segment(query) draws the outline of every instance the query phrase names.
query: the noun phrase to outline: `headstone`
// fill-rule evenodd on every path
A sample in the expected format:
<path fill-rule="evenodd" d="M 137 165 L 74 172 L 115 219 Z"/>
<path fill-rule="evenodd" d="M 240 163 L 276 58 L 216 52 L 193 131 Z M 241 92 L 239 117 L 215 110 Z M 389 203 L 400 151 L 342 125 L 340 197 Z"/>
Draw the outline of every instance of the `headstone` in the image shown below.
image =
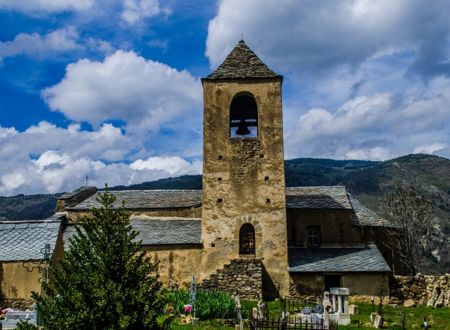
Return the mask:
<path fill-rule="evenodd" d="M 432 296 L 430 300 L 427 303 L 427 307 L 434 307 L 435 303 L 438 298 L 439 294 L 437 285 L 435 285 L 432 292 Z"/>
<path fill-rule="evenodd" d="M 252 312 L 252 318 L 254 319 L 258 319 L 258 309 L 255 307 L 253 307 Z"/>
<path fill-rule="evenodd" d="M 352 315 L 358 315 L 359 313 L 359 307 L 357 305 L 351 304 L 353 305 L 349 305 L 349 314 Z"/>
<path fill-rule="evenodd" d="M 336 314 L 337 320 L 339 325 L 346 325 L 350 324 L 349 304 L 348 302 L 349 292 L 349 288 L 333 287 L 330 290 L 330 296 L 333 309 Z"/>
<path fill-rule="evenodd" d="M 324 309 L 323 318 L 323 325 L 324 329 L 328 329 L 330 324 L 330 317 L 329 310 L 331 309 L 331 305 L 327 305 Z"/>
<path fill-rule="evenodd" d="M 377 314 L 375 317 L 374 323 L 374 327 L 377 328 L 381 328 L 383 327 L 384 319 L 382 315 Z"/>
<path fill-rule="evenodd" d="M 241 309 L 240 299 L 239 296 L 236 296 L 235 299 L 236 308 L 238 324 L 236 324 L 236 330 L 243 330 L 243 323 Z"/>
<path fill-rule="evenodd" d="M 376 315 L 379 315 L 375 312 L 372 312 L 370 315 L 370 322 L 373 323 L 374 323 Z"/>
<path fill-rule="evenodd" d="M 440 295 L 439 296 L 434 304 L 434 307 L 442 307 L 444 304 L 444 291 L 441 291 Z"/>

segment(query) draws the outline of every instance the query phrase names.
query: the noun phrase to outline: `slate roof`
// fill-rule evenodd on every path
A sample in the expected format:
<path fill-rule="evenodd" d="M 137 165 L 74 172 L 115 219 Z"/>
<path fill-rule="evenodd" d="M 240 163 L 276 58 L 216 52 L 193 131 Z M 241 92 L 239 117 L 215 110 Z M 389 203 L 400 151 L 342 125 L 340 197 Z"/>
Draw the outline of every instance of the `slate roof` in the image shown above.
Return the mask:
<path fill-rule="evenodd" d="M 355 198 L 353 196 L 349 195 L 350 200 L 353 207 L 352 223 L 361 226 L 376 226 L 389 227 L 396 228 L 396 226 L 389 221 L 380 216 L 376 213 L 363 205 Z"/>
<path fill-rule="evenodd" d="M 289 248 L 289 266 L 288 271 L 292 273 L 301 272 L 390 272 L 390 269 L 383 257 L 375 245 L 370 245 L 365 247 L 328 248 L 309 249 L 307 248 Z"/>
<path fill-rule="evenodd" d="M 286 205 L 288 209 L 346 209 L 351 210 L 352 208 L 347 192 L 344 186 L 316 186 L 312 187 L 292 187 L 286 188 Z"/>
<path fill-rule="evenodd" d="M 213 72 L 204 79 L 209 80 L 234 79 L 270 78 L 280 78 L 282 77 L 267 67 L 251 49 L 247 46 L 243 40 L 241 40 L 229 54 L 221 65 Z"/>
<path fill-rule="evenodd" d="M 0 261 L 20 261 L 39 260 L 43 258 L 42 250 L 46 244 L 50 244 L 52 252 L 54 250 L 60 229 L 61 221 L 56 215 L 48 220 L 34 220 L 12 221 L 4 221 L 0 222 Z"/>
<path fill-rule="evenodd" d="M 117 208 L 122 206 L 124 200 L 126 209 L 149 209 L 172 208 L 182 208 L 197 207 L 201 205 L 201 190 L 125 190 L 123 191 L 111 191 L 109 192 L 117 197 L 113 207 Z M 97 193 L 86 199 L 73 207 L 68 207 L 67 210 L 90 210 L 94 207 L 100 207 L 100 203 L 96 199 L 99 193 L 98 191 Z"/>
<path fill-rule="evenodd" d="M 142 246 L 157 245 L 201 245 L 201 219 L 193 218 L 163 217 L 133 216 L 130 218 L 133 228 L 139 232 L 137 239 L 142 241 Z M 70 238 L 76 231 L 74 225 L 72 225 L 67 227 L 64 233 L 64 244 L 66 249 Z"/>

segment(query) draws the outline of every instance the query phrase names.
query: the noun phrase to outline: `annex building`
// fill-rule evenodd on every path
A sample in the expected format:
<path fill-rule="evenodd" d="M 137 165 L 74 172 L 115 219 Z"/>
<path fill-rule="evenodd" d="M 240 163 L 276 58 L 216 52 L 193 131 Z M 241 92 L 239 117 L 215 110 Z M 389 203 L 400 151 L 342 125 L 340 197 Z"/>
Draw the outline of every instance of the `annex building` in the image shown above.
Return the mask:
<path fill-rule="evenodd" d="M 202 81 L 204 98 L 203 141 L 203 177 L 202 190 L 143 190 L 111 191 L 117 197 L 116 206 L 120 207 L 123 201 L 131 214 L 131 224 L 138 230 L 143 249 L 155 260 L 160 261 L 160 275 L 165 285 L 172 287 L 188 286 L 194 274 L 199 286 L 208 289 L 219 289 L 248 298 L 254 298 L 260 293 L 268 297 L 307 294 L 338 286 L 349 288 L 350 294 L 363 295 L 389 294 L 389 277 L 396 268 L 396 252 L 380 238 L 383 231 L 392 228 L 389 223 L 359 203 L 343 186 L 285 187 L 282 111 L 282 77 L 267 67 L 244 42 L 240 41 L 219 67 Z M 8 299 L 26 298 L 31 290 L 39 290 L 39 273 L 27 271 L 21 264 L 38 263 L 42 257 L 40 253 L 45 244 L 50 244 L 54 261 L 61 258 L 77 223 L 84 215 L 89 215 L 92 207 L 98 206 L 96 188 L 85 187 L 59 198 L 55 216 L 48 220 L 20 222 L 3 221 L 0 225 L 0 288 Z"/>

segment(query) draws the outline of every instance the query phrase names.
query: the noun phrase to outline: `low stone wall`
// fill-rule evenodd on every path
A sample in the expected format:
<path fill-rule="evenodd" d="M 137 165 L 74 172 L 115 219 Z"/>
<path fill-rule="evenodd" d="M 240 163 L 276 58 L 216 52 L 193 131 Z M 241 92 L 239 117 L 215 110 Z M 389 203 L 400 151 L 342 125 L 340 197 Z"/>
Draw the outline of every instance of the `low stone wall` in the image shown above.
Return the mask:
<path fill-rule="evenodd" d="M 395 276 L 391 282 L 391 302 L 396 303 L 404 302 L 409 305 L 416 304 L 426 304 L 429 306 L 437 307 L 444 306 L 450 306 L 450 274 L 440 276 L 424 275 L 419 274 L 415 276 Z"/>
<path fill-rule="evenodd" d="M 198 289 L 220 291 L 227 292 L 234 296 L 239 295 L 241 299 L 255 299 L 262 294 L 262 273 L 263 271 L 261 259 L 234 259 L 222 269 L 218 270 L 200 284 Z"/>

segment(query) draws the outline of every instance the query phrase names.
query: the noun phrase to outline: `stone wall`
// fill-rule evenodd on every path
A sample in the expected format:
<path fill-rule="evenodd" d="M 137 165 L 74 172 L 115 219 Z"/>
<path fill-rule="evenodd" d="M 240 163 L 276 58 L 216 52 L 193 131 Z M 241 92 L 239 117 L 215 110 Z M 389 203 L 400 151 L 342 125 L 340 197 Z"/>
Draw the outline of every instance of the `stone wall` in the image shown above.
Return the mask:
<path fill-rule="evenodd" d="M 262 283 L 263 269 L 261 259 L 236 259 L 225 265 L 223 269 L 219 269 L 216 273 L 211 274 L 209 278 L 204 280 L 199 286 L 199 289 L 219 291 L 227 292 L 234 296 L 239 295 L 241 299 L 255 299 L 262 294 Z"/>
<path fill-rule="evenodd" d="M 4 295 L 7 301 L 13 302 L 18 301 L 30 301 L 31 291 L 40 292 L 41 286 L 39 280 L 41 276 L 37 268 L 31 269 L 37 264 L 25 262 L 2 262 L 0 265 L 0 290 Z M 29 267 L 30 271 L 29 271 L 23 266 Z"/>
<path fill-rule="evenodd" d="M 183 246 L 164 245 L 162 246 L 144 246 L 142 249 L 150 259 L 153 262 L 158 262 L 158 272 L 161 281 L 165 287 L 172 289 L 187 289 L 190 287 L 192 280 L 192 275 L 195 275 L 196 279 L 202 281 L 202 275 L 198 266 L 201 261 L 202 250 L 201 246 L 191 246 L 187 245 Z"/>
<path fill-rule="evenodd" d="M 204 99 L 203 158 L 202 217 L 202 239 L 204 246 L 204 251 L 201 268 L 206 276 L 216 271 L 218 265 L 227 264 L 232 260 L 242 258 L 239 249 L 239 233 L 241 226 L 249 222 L 255 229 L 255 251 L 254 258 L 262 259 L 270 281 L 278 284 L 281 295 L 286 295 L 289 287 L 287 248 L 284 161 L 281 92 L 281 78 L 271 79 L 212 81 L 203 81 Z M 258 118 L 258 137 L 230 138 L 230 105 L 234 97 L 242 93 L 252 96 L 257 104 Z"/>
<path fill-rule="evenodd" d="M 341 275 L 341 286 L 349 289 L 351 296 L 378 296 L 380 292 L 387 296 L 389 293 L 389 274 L 380 272 L 356 272 L 352 273 L 336 273 L 333 275 Z M 325 291 L 325 277 L 323 273 L 295 273 L 291 275 L 291 283 L 289 293 L 290 296 L 299 297 L 307 297 L 316 295 Z"/>
<path fill-rule="evenodd" d="M 415 276 L 395 276 L 391 282 L 391 302 L 395 303 L 408 302 L 408 304 L 425 304 L 436 307 L 443 306 L 450 306 L 450 274 L 446 274 L 441 276 L 423 275 L 419 274 Z"/>

